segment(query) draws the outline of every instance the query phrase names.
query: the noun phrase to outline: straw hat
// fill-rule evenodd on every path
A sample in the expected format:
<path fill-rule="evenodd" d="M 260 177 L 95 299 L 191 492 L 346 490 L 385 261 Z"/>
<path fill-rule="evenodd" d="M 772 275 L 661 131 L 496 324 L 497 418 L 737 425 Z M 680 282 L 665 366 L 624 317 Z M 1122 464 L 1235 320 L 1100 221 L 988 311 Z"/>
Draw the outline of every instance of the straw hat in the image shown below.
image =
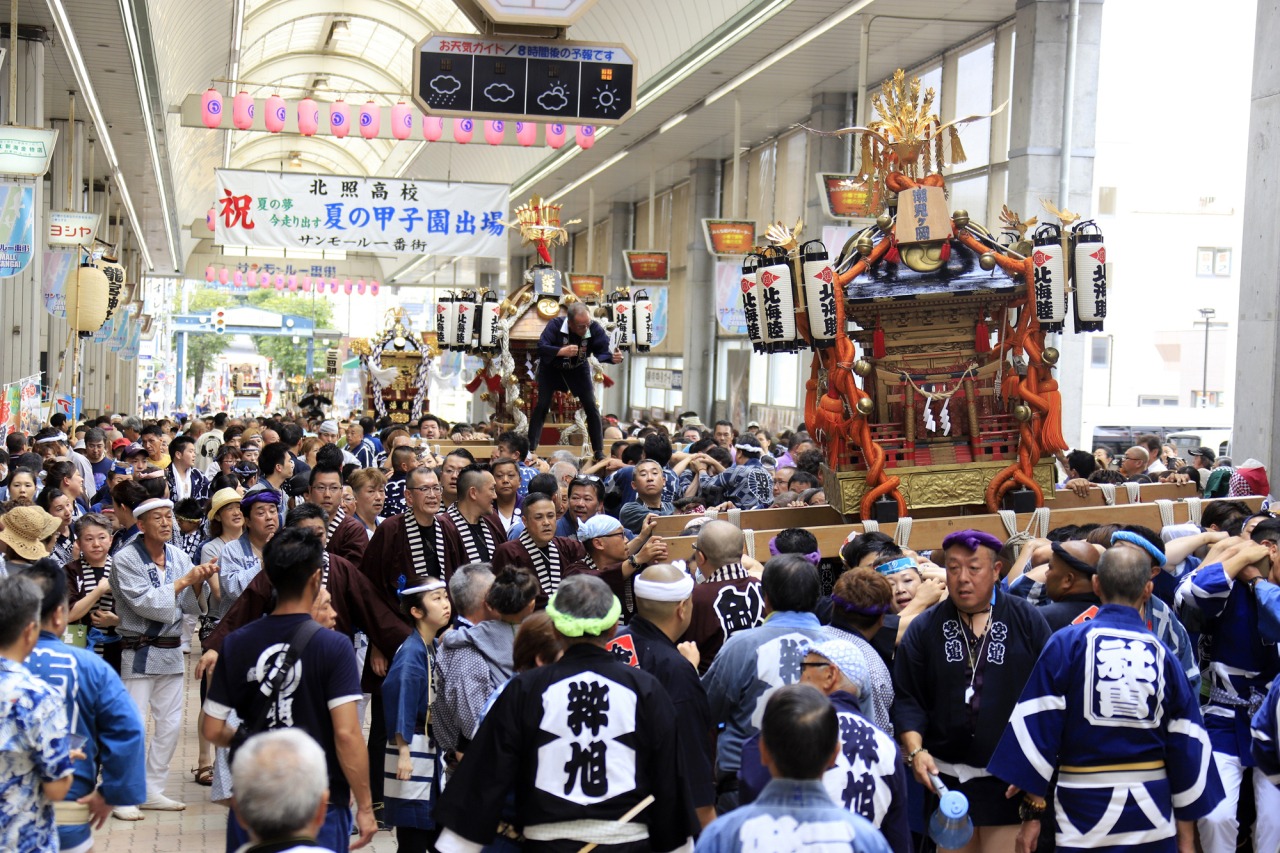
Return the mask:
<path fill-rule="evenodd" d="M 218 491 L 212 496 L 210 509 L 207 515 L 207 519 L 211 522 L 216 519 L 221 509 L 230 504 L 235 503 L 239 503 L 241 498 L 240 494 L 233 488 L 223 488 Z"/>
<path fill-rule="evenodd" d="M 38 506 L 18 506 L 3 515 L 4 530 L 0 532 L 0 540 L 11 547 L 22 558 L 33 561 L 49 556 L 49 550 L 42 541 L 57 533 L 63 522 Z"/>

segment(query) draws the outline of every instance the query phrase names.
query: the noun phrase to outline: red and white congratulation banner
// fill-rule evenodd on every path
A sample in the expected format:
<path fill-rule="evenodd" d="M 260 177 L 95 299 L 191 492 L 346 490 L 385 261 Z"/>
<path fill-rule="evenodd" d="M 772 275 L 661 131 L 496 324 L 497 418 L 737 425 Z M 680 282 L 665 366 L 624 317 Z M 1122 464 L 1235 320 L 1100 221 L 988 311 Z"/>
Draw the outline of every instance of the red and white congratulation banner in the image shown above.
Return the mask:
<path fill-rule="evenodd" d="M 499 257 L 507 255 L 507 242 L 501 221 L 509 214 L 509 186 L 500 184 L 462 183 L 230 170 L 217 170 L 216 241 L 220 245 L 420 255 Z"/>

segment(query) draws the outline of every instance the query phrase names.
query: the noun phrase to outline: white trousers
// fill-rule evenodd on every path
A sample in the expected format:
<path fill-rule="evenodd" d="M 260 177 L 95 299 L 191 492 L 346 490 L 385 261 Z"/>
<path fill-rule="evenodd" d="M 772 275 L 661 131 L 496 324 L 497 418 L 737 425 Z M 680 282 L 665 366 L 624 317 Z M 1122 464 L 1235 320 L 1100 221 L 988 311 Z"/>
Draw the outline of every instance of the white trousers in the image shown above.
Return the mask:
<path fill-rule="evenodd" d="M 1232 853 L 1236 850 L 1239 827 L 1237 815 L 1240 789 L 1245 773 L 1250 772 L 1255 797 L 1257 818 L 1254 826 L 1253 849 L 1257 851 L 1280 851 L 1280 790 L 1255 768 L 1243 768 L 1237 756 L 1215 751 L 1213 756 L 1225 793 L 1224 798 L 1210 814 L 1197 822 L 1204 853 Z"/>
<path fill-rule="evenodd" d="M 154 734 L 147 748 L 146 767 L 147 801 L 152 801 L 164 794 L 171 763 L 177 747 L 181 729 L 184 699 L 184 676 L 180 674 L 147 676 L 126 679 L 124 683 L 144 722 L 150 711 L 154 724 Z"/>

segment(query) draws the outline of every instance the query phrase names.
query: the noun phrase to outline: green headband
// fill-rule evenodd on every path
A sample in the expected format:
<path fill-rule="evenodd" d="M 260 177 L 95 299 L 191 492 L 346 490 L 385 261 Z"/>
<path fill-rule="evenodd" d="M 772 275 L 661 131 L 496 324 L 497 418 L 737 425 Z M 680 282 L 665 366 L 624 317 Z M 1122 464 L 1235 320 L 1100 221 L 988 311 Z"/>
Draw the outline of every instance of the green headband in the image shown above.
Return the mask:
<path fill-rule="evenodd" d="M 580 637 L 584 635 L 599 636 L 617 623 L 621 615 L 621 603 L 615 594 L 611 607 L 605 616 L 598 618 L 577 617 L 558 611 L 554 605 L 554 596 L 546 607 L 546 612 L 559 632 L 567 637 Z"/>

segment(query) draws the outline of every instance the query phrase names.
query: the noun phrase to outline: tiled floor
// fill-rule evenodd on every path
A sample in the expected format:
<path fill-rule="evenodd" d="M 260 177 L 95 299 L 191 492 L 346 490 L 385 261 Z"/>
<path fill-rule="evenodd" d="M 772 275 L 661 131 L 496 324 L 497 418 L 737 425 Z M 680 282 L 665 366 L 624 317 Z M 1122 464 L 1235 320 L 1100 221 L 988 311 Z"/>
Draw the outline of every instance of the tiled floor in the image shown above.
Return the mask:
<path fill-rule="evenodd" d="M 210 789 L 195 784 L 188 769 L 196 766 L 197 744 L 195 723 L 199 700 L 198 684 L 188 677 L 183 727 L 185 733 L 179 744 L 171 769 L 166 795 L 186 803 L 188 808 L 180 812 L 163 812 L 147 811 L 143 821 L 131 822 L 112 819 L 96 836 L 95 853 L 215 853 L 225 849 L 226 809 L 208 801 Z M 372 844 L 362 849 L 378 853 L 394 853 L 396 845 L 391 832 L 379 832 Z M 199 658 L 197 649 L 188 659 L 189 670 Z"/>

